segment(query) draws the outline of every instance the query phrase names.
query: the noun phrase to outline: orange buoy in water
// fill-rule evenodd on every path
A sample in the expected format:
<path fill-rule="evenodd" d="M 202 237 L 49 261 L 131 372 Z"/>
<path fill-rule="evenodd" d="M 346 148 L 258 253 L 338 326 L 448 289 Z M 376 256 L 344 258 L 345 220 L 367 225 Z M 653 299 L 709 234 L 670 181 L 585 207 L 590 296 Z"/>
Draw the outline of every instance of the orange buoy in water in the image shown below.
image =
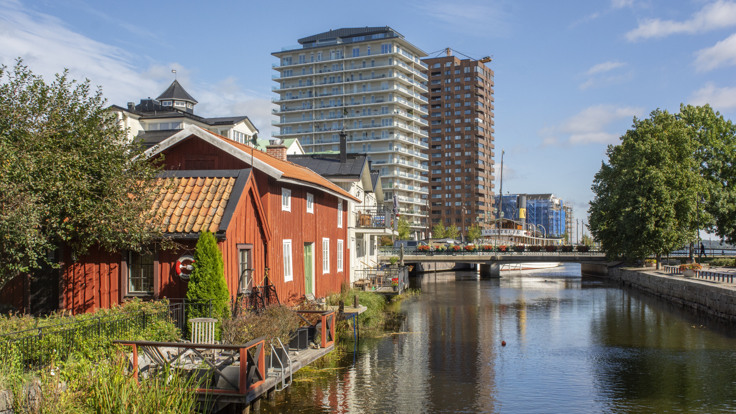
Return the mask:
<path fill-rule="evenodd" d="M 506 346 L 506 342 L 504 341 L 502 341 L 501 344 L 502 346 Z"/>

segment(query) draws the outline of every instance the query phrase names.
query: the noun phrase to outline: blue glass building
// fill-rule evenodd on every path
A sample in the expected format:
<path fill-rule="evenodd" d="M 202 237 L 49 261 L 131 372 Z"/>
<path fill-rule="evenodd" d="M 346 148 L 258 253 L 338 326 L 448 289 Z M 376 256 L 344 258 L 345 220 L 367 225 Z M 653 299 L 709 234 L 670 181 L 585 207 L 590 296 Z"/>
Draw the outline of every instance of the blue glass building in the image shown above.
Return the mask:
<path fill-rule="evenodd" d="M 566 227 L 566 211 L 564 202 L 552 194 L 526 194 L 526 222 L 535 226 L 540 231 L 546 233 L 547 237 L 563 237 L 567 230 Z M 502 206 L 503 218 L 520 221 L 518 199 L 519 201 L 519 194 L 508 194 L 503 196 Z M 500 206 L 500 197 L 496 195 L 496 206 Z"/>

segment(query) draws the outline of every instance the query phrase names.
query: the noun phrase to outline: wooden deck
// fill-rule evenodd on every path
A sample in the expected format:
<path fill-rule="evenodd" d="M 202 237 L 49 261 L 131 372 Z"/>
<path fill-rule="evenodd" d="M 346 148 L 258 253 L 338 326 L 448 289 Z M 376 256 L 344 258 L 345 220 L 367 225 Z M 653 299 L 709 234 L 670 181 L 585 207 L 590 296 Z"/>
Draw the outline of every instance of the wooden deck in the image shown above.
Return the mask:
<path fill-rule="evenodd" d="M 132 348 L 129 357 L 134 378 L 157 375 L 167 372 L 166 367 L 185 372 L 187 376 L 198 378 L 197 389 L 192 389 L 203 404 L 205 411 L 217 412 L 229 406 L 243 407 L 247 413 L 252 403 L 257 408 L 263 395 L 284 389 L 290 385 L 292 376 L 297 371 L 334 350 L 336 311 L 297 311 L 303 314 L 309 313 L 318 318 L 318 324 L 298 330 L 293 340 L 295 345 L 288 344 L 283 348 L 277 344 L 272 347 L 266 344 L 265 338 L 259 338 L 242 345 L 207 344 L 182 342 L 120 341 L 113 342 Z M 320 344 L 313 343 L 314 337 L 308 334 L 319 325 Z M 267 363 L 267 351 L 271 352 L 268 358 L 272 363 Z"/>

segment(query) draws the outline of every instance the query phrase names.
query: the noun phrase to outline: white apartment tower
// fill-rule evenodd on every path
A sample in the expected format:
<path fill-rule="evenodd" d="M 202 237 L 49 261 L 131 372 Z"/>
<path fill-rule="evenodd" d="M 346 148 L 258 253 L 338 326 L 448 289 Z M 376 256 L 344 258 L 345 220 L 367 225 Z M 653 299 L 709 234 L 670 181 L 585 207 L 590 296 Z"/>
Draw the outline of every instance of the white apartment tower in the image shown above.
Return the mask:
<path fill-rule="evenodd" d="M 283 139 L 298 138 L 306 153 L 339 151 L 340 135 L 343 130 L 347 138 L 347 152 L 366 153 L 372 164 L 372 168 L 380 171 L 388 211 L 393 213 L 395 196 L 400 216 L 407 219 L 415 237 L 424 238 L 427 231 L 428 169 L 426 119 L 427 67 L 420 59 L 427 55 L 390 27 L 366 27 L 362 28 L 343 28 L 299 39 L 300 46 L 272 54 L 280 60 L 273 68 L 279 73 L 273 79 L 279 84 L 273 88 L 278 95 L 273 102 L 279 106 L 272 111 L 279 119 L 272 123 L 281 129 L 275 136 Z"/>

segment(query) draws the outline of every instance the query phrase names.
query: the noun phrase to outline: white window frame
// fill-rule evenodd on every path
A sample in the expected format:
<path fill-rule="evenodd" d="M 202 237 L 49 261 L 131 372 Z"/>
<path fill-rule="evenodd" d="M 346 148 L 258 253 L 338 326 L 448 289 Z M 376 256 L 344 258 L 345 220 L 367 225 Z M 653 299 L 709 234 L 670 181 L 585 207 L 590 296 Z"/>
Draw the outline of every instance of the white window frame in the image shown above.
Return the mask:
<path fill-rule="evenodd" d="M 342 229 L 343 225 L 343 204 L 342 200 L 338 200 L 337 207 L 337 227 Z"/>
<path fill-rule="evenodd" d="M 314 213 L 314 195 L 311 193 L 306 193 L 306 212 L 309 213 Z"/>
<path fill-rule="evenodd" d="M 322 238 L 322 274 L 329 274 L 330 270 L 330 266 L 329 261 L 330 263 L 329 244 L 329 238 Z"/>
<path fill-rule="evenodd" d="M 293 281 L 293 262 L 292 247 L 292 243 L 291 239 L 284 239 L 282 246 L 283 260 L 283 264 L 284 282 L 288 282 Z"/>
<path fill-rule="evenodd" d="M 344 262 L 343 264 L 344 256 L 344 240 L 338 238 L 337 243 L 337 272 L 342 272 L 344 269 Z"/>
<path fill-rule="evenodd" d="M 282 187 L 281 202 L 281 207 L 282 211 L 291 211 L 291 190 L 286 188 Z"/>

